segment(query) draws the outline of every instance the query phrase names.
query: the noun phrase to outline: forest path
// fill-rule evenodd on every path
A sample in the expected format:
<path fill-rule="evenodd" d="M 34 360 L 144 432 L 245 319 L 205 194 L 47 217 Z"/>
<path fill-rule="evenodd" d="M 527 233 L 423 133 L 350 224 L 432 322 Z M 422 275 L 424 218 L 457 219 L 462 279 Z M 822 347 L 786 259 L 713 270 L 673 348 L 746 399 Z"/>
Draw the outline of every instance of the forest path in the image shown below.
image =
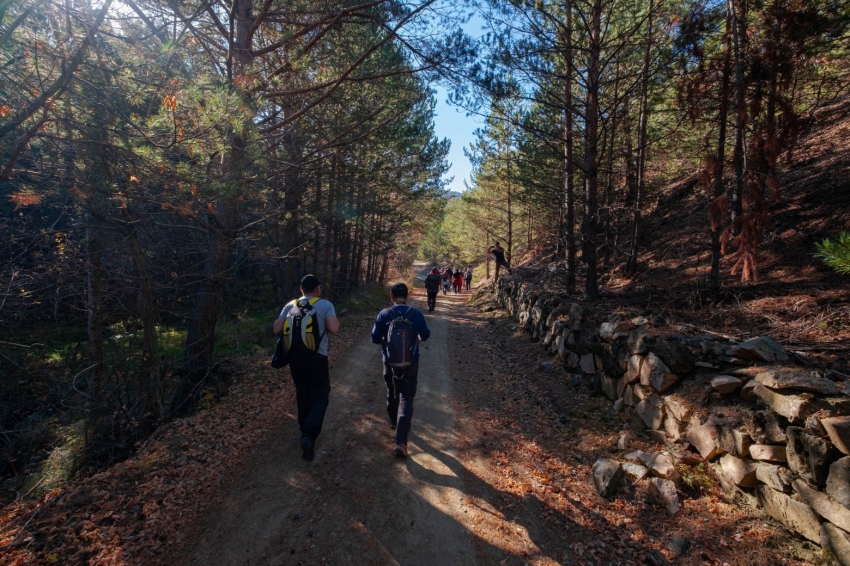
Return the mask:
<path fill-rule="evenodd" d="M 472 533 L 468 527 L 482 509 L 472 509 L 462 478 L 456 439 L 452 381 L 449 373 L 448 322 L 457 325 L 457 318 L 446 316 L 463 308 L 468 295 L 441 296 L 436 312 L 426 315 L 433 336 L 423 345 L 409 456 L 406 460 L 392 458 L 392 432 L 387 421 L 379 348 L 365 336 L 331 372 L 332 394 L 322 434 L 317 441 L 315 462 L 302 461 L 294 413 L 282 417 L 284 423 L 276 440 L 268 444 L 244 480 L 226 498 L 189 557 L 192 564 L 355 564 L 398 565 L 478 564 Z M 420 277 L 412 304 L 426 311 L 420 282 L 428 267 L 417 266 Z"/>

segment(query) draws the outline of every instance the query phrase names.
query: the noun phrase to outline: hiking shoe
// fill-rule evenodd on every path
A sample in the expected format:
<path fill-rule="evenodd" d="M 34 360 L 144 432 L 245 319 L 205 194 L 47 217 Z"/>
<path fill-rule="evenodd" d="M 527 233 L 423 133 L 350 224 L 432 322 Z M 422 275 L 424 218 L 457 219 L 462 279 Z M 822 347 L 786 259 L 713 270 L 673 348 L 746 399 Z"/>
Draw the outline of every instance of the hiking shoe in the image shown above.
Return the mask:
<path fill-rule="evenodd" d="M 408 457 L 408 450 L 406 444 L 396 444 L 394 452 L 395 457 L 404 458 Z"/>
<path fill-rule="evenodd" d="M 315 440 L 307 436 L 303 436 L 301 440 L 302 457 L 305 461 L 312 462 L 314 459 L 314 450 Z"/>

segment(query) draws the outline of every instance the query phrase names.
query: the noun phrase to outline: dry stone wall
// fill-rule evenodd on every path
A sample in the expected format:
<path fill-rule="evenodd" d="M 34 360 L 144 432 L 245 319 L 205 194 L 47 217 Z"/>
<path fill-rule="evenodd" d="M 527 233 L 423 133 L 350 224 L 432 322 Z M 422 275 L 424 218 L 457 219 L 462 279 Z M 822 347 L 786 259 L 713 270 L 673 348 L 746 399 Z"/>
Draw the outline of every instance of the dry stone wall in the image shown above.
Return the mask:
<path fill-rule="evenodd" d="M 674 463 L 695 465 L 707 461 L 725 488 L 747 494 L 767 512 L 793 532 L 829 550 L 842 566 L 850 566 L 850 384 L 837 383 L 795 363 L 782 346 L 770 337 L 757 337 L 741 343 L 719 335 L 689 335 L 640 317 L 628 319 L 615 314 L 600 324 L 587 319 L 582 305 L 542 290 L 517 278 L 502 277 L 496 289 L 498 303 L 553 355 L 559 357 L 574 379 L 609 398 L 620 419 L 642 425 L 650 437 L 667 447 L 657 453 L 630 452 L 619 459 L 600 460 L 593 467 L 593 481 L 598 492 L 606 498 L 615 492 L 622 477 L 647 482 L 650 493 L 673 514 L 680 509 L 676 486 L 681 482 Z M 619 449 L 627 451 L 627 438 L 621 438 Z"/>

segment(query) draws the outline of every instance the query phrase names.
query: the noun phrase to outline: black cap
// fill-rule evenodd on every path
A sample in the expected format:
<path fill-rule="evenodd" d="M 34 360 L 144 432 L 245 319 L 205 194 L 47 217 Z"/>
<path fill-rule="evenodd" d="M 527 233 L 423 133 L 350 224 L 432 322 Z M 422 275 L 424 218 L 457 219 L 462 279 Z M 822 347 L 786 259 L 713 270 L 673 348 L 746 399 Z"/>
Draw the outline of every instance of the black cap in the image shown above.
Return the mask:
<path fill-rule="evenodd" d="M 392 296 L 397 297 L 408 297 L 408 286 L 404 283 L 396 283 L 392 285 L 390 290 Z"/>
<path fill-rule="evenodd" d="M 314 291 L 321 284 L 319 280 L 316 276 L 312 274 L 308 274 L 301 279 L 300 286 L 303 292 L 310 293 Z"/>
<path fill-rule="evenodd" d="M 498 241 L 496 241 L 494 245 L 499 245 L 500 242 Z"/>

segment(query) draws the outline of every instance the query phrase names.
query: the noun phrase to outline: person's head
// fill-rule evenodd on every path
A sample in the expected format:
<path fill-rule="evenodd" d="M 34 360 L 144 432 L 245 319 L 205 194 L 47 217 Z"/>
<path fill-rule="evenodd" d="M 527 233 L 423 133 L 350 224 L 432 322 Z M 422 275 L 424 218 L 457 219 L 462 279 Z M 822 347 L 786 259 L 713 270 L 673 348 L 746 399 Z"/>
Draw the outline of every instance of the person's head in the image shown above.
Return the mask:
<path fill-rule="evenodd" d="M 300 283 L 300 288 L 303 295 L 314 295 L 318 296 L 321 291 L 321 285 L 319 279 L 315 275 L 309 274 L 303 277 Z"/>
<path fill-rule="evenodd" d="M 390 290 L 391 296 L 393 302 L 406 301 L 408 294 L 408 287 L 402 282 L 393 284 Z"/>
<path fill-rule="evenodd" d="M 497 247 L 501 246 L 500 245 L 500 242 L 498 241 L 496 241 L 494 245 Z"/>
<path fill-rule="evenodd" d="M 439 270 L 436 266 L 432 268 L 431 273 L 434 274 L 438 274 L 439 272 Z"/>

